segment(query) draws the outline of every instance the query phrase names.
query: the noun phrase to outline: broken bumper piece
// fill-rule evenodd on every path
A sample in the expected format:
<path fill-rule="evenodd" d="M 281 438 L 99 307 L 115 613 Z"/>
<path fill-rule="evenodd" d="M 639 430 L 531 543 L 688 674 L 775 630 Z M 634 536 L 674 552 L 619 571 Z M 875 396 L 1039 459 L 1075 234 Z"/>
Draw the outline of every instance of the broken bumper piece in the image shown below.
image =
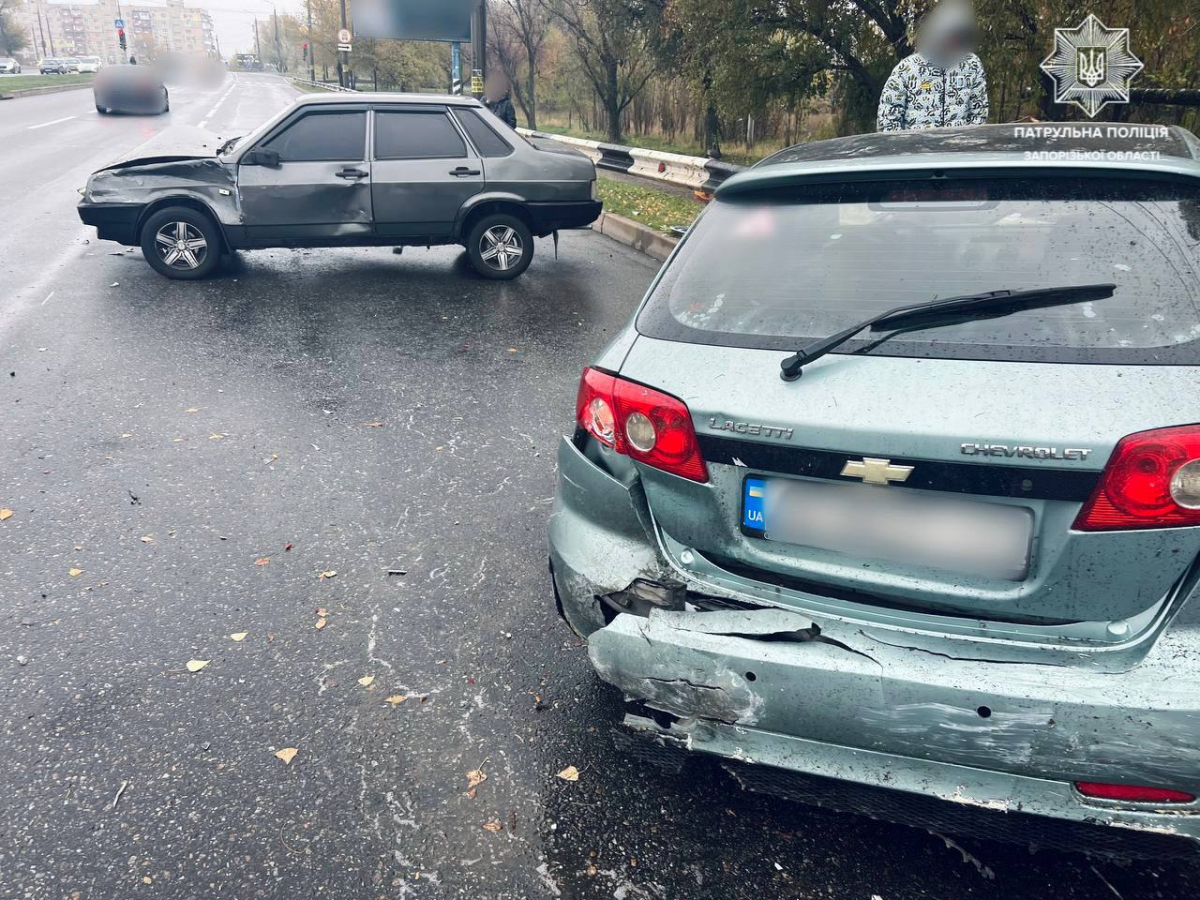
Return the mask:
<path fill-rule="evenodd" d="M 1200 803 L 1156 808 L 1148 804 L 1116 804 L 1086 799 L 1072 785 L 1076 781 L 1200 787 L 1200 757 L 1191 738 L 1199 697 L 1180 710 L 1158 685 L 1161 707 L 1150 705 L 1154 685 L 1125 694 L 1132 707 L 1112 696 L 1112 676 L 1037 666 L 1010 666 L 932 656 L 875 642 L 860 631 L 830 637 L 804 615 L 776 609 L 699 612 L 653 610 L 647 618 L 623 614 L 589 637 L 589 656 L 599 675 L 638 703 L 639 712 L 625 716 L 629 737 L 659 763 L 690 751 L 719 756 L 744 787 L 929 829 L 1117 856 L 1156 857 L 1195 854 L 1200 848 Z"/>

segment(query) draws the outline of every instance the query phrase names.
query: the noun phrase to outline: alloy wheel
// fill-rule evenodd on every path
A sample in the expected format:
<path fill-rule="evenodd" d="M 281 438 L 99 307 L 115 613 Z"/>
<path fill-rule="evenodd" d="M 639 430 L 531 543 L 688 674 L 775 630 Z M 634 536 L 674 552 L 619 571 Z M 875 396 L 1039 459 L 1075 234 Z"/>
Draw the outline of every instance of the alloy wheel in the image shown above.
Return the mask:
<path fill-rule="evenodd" d="M 503 225 L 496 225 L 486 230 L 480 238 L 480 257 L 492 268 L 503 271 L 513 268 L 520 262 L 523 254 L 523 246 L 520 236 L 513 227 Z"/>
<path fill-rule="evenodd" d="M 163 262 L 173 268 L 184 270 L 196 269 L 202 264 L 208 253 L 208 242 L 196 227 L 186 222 L 179 221 L 165 223 L 156 234 L 156 247 Z"/>

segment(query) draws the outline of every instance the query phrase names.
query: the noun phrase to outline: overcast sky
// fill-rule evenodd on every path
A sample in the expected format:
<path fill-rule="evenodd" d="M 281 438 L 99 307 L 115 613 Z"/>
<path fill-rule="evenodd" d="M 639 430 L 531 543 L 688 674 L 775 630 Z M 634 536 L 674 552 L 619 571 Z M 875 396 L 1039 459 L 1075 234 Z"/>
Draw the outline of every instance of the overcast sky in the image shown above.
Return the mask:
<path fill-rule="evenodd" d="M 275 6 L 281 14 L 290 13 L 298 14 L 304 10 L 303 0 L 283 0 L 274 4 L 269 0 L 184 0 L 187 6 L 206 8 L 212 16 L 223 54 L 227 59 L 237 51 L 253 51 L 253 22 L 256 15 L 265 26 Z M 139 0 L 146 5 L 160 5 L 156 0 Z"/>

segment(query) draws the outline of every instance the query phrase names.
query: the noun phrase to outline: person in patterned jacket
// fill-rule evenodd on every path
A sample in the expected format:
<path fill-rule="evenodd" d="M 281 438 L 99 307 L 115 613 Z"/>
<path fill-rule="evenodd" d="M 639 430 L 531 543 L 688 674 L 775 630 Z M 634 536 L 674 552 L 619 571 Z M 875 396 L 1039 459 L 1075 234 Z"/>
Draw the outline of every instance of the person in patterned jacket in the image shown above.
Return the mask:
<path fill-rule="evenodd" d="M 885 84 L 878 109 L 877 130 L 881 132 L 985 124 L 989 110 L 986 77 L 982 62 L 974 52 L 975 28 L 973 12 L 966 2 L 947 0 L 926 16 L 917 34 L 916 52 L 899 63 Z"/>

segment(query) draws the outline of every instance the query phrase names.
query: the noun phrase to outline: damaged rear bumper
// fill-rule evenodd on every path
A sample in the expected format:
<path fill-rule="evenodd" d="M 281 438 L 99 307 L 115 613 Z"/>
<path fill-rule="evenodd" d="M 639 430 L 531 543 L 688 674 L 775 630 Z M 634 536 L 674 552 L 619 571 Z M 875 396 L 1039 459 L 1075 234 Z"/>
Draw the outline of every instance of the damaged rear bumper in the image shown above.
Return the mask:
<path fill-rule="evenodd" d="M 832 639 L 804 615 L 766 608 L 755 611 L 678 612 L 654 610 L 648 618 L 621 614 L 589 638 L 589 657 L 602 678 L 661 715 L 627 715 L 625 725 L 657 747 L 702 752 L 736 762 L 735 773 L 745 786 L 812 802 L 821 784 L 831 787 L 825 804 L 900 822 L 1036 844 L 1135 856 L 1194 854 L 1200 847 L 1200 804 L 1165 807 L 1118 805 L 1087 799 L 1073 787 L 1079 781 L 1196 788 L 1200 783 L 1200 756 L 1194 741 L 1200 698 L 1158 686 L 1159 706 L 1150 704 L 1154 684 L 1135 685 L 1115 696 L 1113 675 L 1065 672 L 1050 667 L 1001 665 L 943 658 L 878 643 L 860 633 Z M 989 827 L 970 826 L 963 810 L 994 820 Z M 872 801 L 855 788 L 881 791 Z"/>

